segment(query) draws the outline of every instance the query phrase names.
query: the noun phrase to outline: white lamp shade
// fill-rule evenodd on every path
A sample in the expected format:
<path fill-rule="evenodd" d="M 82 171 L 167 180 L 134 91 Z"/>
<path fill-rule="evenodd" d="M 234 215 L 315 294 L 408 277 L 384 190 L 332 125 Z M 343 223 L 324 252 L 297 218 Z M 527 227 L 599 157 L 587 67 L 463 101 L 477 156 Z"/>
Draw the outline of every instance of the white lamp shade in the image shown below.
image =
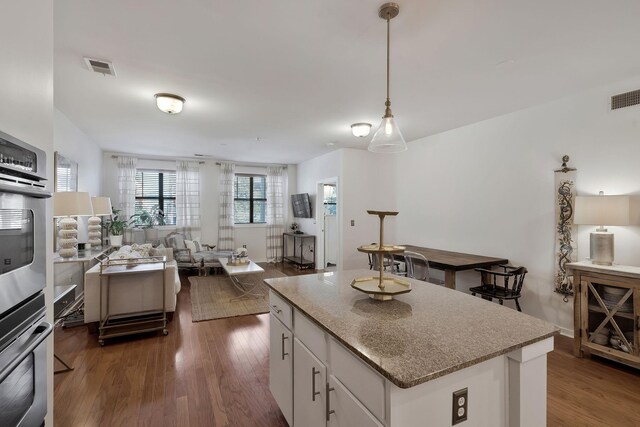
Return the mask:
<path fill-rule="evenodd" d="M 374 135 L 368 147 L 368 151 L 379 153 L 395 153 L 402 152 L 407 150 L 407 146 L 403 137 L 393 117 L 384 117 L 378 129 Z"/>
<path fill-rule="evenodd" d="M 90 196 L 88 192 L 54 192 L 53 197 L 54 211 L 53 216 L 56 217 L 79 216 L 92 216 L 93 212 L 91 200 Z"/>
<path fill-rule="evenodd" d="M 111 202 L 109 197 L 91 197 L 91 201 L 93 209 L 93 216 L 106 216 L 112 214 L 112 207 Z"/>
<path fill-rule="evenodd" d="M 184 102 L 185 102 L 184 98 L 180 97 L 176 95 L 168 94 L 155 94 L 156 99 L 157 107 L 162 111 L 168 114 L 177 114 L 182 111 Z"/>
<path fill-rule="evenodd" d="M 612 226 L 629 225 L 630 214 L 629 201 L 629 196 L 609 196 L 602 195 L 598 196 L 577 196 L 575 202 L 574 224 L 591 225 Z"/>

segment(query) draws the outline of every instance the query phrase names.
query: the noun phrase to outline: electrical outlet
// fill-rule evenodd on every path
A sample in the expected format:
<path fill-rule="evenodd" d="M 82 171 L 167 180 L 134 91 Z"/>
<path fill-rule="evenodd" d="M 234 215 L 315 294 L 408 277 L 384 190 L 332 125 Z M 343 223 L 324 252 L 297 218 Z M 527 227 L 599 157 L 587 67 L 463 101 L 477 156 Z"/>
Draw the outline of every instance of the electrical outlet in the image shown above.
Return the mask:
<path fill-rule="evenodd" d="M 351 222 L 351 226 L 355 226 L 355 220 L 352 219 L 350 222 Z"/>
<path fill-rule="evenodd" d="M 467 420 L 468 416 L 468 387 L 460 390 L 453 392 L 452 419 L 452 426 L 463 422 Z"/>

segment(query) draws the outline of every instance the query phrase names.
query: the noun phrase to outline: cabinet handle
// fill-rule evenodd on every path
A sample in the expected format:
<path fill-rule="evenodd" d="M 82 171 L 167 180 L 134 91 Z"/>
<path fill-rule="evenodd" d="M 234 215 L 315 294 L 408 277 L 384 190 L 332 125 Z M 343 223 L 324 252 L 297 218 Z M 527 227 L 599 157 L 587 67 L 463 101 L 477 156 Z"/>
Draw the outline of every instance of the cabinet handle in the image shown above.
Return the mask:
<path fill-rule="evenodd" d="M 290 338 L 283 333 L 282 334 L 282 341 L 281 339 L 282 345 L 282 360 L 285 360 L 285 356 L 289 355 L 289 353 L 286 353 L 285 350 L 285 339 L 289 339 Z"/>
<path fill-rule="evenodd" d="M 280 309 L 278 309 L 277 305 L 272 305 L 272 309 L 273 307 L 277 314 L 278 314 L 282 313 L 282 310 Z"/>
<path fill-rule="evenodd" d="M 326 383 L 326 421 L 329 422 L 330 420 L 330 416 L 335 413 L 335 410 L 331 410 L 330 407 L 330 392 L 335 390 L 335 388 L 329 386 L 329 383 Z"/>
<path fill-rule="evenodd" d="M 316 375 L 321 373 L 318 369 L 317 371 L 315 367 L 312 367 L 312 401 L 315 402 L 316 400 L 316 396 L 321 394 L 321 392 L 317 391 L 316 390 Z"/>

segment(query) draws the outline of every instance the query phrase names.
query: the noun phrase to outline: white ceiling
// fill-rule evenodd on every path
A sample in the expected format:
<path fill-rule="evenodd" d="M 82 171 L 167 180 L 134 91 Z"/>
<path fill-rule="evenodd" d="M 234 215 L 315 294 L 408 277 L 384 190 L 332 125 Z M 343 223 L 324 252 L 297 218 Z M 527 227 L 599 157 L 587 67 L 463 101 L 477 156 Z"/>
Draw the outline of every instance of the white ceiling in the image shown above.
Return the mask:
<path fill-rule="evenodd" d="M 215 158 L 249 162 L 296 163 L 340 147 L 366 147 L 367 141 L 350 136 L 350 123 L 365 121 L 378 125 L 384 109 L 385 83 L 385 24 L 376 14 L 383 0 L 250 0 L 220 1 L 116 0 L 104 1 L 66 0 L 55 2 L 55 106 L 104 149 L 129 153 L 177 156 L 210 155 Z M 392 21 L 392 110 L 408 141 L 565 96 L 579 90 L 640 75 L 640 58 L 638 54 L 640 3 L 636 0 L 458 0 L 403 0 L 399 16 Z M 171 91 L 188 99 L 182 114 L 168 116 L 155 108 L 154 93 Z M 113 61 L 118 77 L 105 77 L 87 70 L 82 56 Z"/>

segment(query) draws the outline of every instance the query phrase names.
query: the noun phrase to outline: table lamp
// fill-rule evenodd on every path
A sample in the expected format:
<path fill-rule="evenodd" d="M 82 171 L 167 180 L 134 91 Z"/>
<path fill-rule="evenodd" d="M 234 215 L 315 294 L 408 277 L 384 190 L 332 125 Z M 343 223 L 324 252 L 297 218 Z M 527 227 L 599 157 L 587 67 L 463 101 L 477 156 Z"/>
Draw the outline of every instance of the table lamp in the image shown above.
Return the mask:
<path fill-rule="evenodd" d="M 93 214 L 91 199 L 88 192 L 54 192 L 53 197 L 54 211 L 53 216 L 56 218 L 62 218 L 59 222 L 60 228 L 58 236 L 60 248 L 59 255 L 64 258 L 70 258 L 76 255 L 77 251 L 77 220 L 73 217 L 82 216 L 92 216 Z"/>
<path fill-rule="evenodd" d="M 598 196 L 577 196 L 575 202 L 575 210 L 574 223 L 581 225 L 596 225 L 600 226 L 590 234 L 590 257 L 593 264 L 602 265 L 612 265 L 614 260 L 614 234 L 606 230 L 605 225 L 615 226 L 624 225 L 629 225 L 629 196 L 607 196 L 601 191 Z"/>
<path fill-rule="evenodd" d="M 102 221 L 101 216 L 108 216 L 112 214 L 112 209 L 111 202 L 109 197 L 91 197 L 91 201 L 93 209 L 93 216 L 88 219 L 88 242 L 92 248 L 98 248 L 102 246 Z"/>

